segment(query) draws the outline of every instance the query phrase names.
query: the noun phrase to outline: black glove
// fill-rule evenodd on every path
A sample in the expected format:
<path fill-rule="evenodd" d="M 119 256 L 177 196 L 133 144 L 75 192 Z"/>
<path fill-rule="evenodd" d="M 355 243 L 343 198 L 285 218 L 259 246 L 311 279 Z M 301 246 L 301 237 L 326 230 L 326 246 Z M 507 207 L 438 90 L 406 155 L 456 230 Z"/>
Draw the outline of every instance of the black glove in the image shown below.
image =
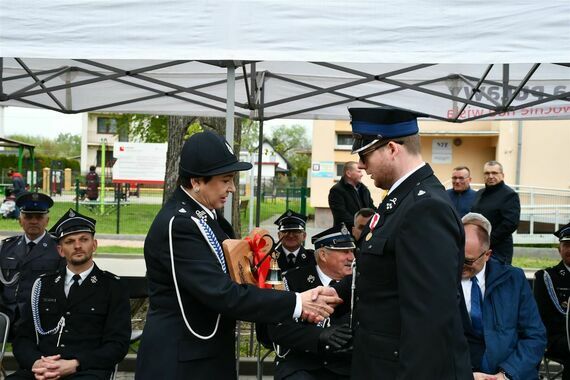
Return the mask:
<path fill-rule="evenodd" d="M 328 352 L 332 352 L 339 349 L 351 340 L 352 336 L 352 330 L 347 324 L 343 324 L 323 329 L 319 336 L 319 352 L 324 353 Z"/>

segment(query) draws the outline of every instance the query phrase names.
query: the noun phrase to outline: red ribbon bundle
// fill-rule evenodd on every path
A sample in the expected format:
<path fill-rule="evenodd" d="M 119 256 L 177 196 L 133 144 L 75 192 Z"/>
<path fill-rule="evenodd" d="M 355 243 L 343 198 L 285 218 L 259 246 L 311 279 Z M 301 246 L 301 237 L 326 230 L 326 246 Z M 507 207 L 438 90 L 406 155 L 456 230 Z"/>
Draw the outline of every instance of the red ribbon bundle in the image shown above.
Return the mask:
<path fill-rule="evenodd" d="M 257 266 L 266 255 L 262 250 L 267 244 L 266 240 L 262 238 L 259 234 L 255 234 L 252 240 L 249 236 L 244 239 L 248 242 L 253 254 L 253 265 Z M 257 269 L 257 273 L 253 273 L 257 280 L 259 288 L 272 288 L 272 286 L 265 283 L 269 270 L 271 258 L 267 257 L 261 264 Z"/>

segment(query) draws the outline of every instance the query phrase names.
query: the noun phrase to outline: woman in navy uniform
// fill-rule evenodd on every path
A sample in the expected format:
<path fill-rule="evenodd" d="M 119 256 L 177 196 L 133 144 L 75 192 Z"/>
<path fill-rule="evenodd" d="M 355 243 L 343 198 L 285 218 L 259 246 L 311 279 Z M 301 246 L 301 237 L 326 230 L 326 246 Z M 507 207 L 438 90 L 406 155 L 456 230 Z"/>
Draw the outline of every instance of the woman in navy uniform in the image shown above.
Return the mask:
<path fill-rule="evenodd" d="M 538 308 L 543 322 L 547 330 L 547 355 L 563 362 L 564 366 L 563 380 L 570 380 L 570 353 L 568 343 L 566 320 L 567 316 L 568 302 L 570 295 L 570 222 L 554 233 L 559 239 L 559 246 L 558 250 L 562 260 L 556 266 L 535 272 L 534 293 Z"/>
<path fill-rule="evenodd" d="M 458 292 L 464 256 L 464 234 L 462 225 L 443 187 L 421 155 L 416 115 L 404 111 L 383 109 L 355 108 L 350 110 L 354 141 L 353 152 L 360 155 L 359 167 L 371 175 L 376 187 L 390 189 L 359 240 L 359 252 L 356 257 L 356 292 L 354 300 L 355 325 L 354 351 L 352 363 L 352 379 L 403 379 L 441 380 L 472 379 L 468 346 L 463 333 Z M 338 288 L 345 302 L 350 296 L 351 282 L 345 279 Z"/>
<path fill-rule="evenodd" d="M 66 260 L 67 266 L 56 272 L 43 275 L 34 283 L 31 300 L 23 317 L 13 344 L 14 355 L 21 369 L 7 378 L 12 380 L 29 379 L 53 379 L 58 378 L 73 379 L 77 378 L 108 380 L 116 364 L 127 354 L 131 330 L 130 309 L 127 287 L 113 274 L 99 269 L 93 261 L 93 254 L 98 246 L 95 237 L 95 220 L 70 210 L 49 230 L 58 240 L 58 251 Z"/>
<path fill-rule="evenodd" d="M 235 319 L 272 323 L 287 320 L 318 309 L 326 316 L 333 309 L 323 305 L 310 309 L 311 293 L 298 294 L 262 289 L 249 285 L 237 285 L 229 276 L 221 247 L 223 241 L 234 236 L 233 229 L 218 210 L 224 206 L 229 194 L 235 191 L 234 178 L 235 172 L 251 169 L 251 164 L 238 161 L 228 143 L 220 136 L 212 132 L 202 132 L 194 135 L 184 144 L 179 165 L 179 186 L 172 197 L 157 215 L 146 238 L 144 250 L 149 286 L 150 305 L 137 359 L 136 379 L 236 379 L 235 344 Z M 337 301 L 336 297 L 330 297 L 329 301 Z"/>

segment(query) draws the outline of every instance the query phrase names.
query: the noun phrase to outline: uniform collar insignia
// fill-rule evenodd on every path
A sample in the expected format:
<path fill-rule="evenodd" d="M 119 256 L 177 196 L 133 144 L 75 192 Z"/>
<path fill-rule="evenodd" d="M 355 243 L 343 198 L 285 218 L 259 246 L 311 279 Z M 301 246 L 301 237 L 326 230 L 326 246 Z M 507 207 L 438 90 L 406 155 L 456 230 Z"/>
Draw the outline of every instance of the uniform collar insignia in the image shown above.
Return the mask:
<path fill-rule="evenodd" d="M 198 218 L 202 219 L 206 219 L 207 217 L 207 215 L 205 211 L 203 210 L 196 210 L 196 214 L 198 217 Z"/>
<path fill-rule="evenodd" d="M 307 281 L 310 283 L 313 283 L 315 281 L 315 277 L 314 275 L 310 275 L 307 277 Z"/>
<path fill-rule="evenodd" d="M 98 280 L 96 276 L 94 275 L 93 275 L 90 280 L 91 282 L 91 283 L 95 284 Z"/>
<path fill-rule="evenodd" d="M 306 257 L 305 253 L 302 253 L 301 256 L 303 259 L 306 259 Z"/>
<path fill-rule="evenodd" d="M 561 276 L 565 276 L 566 274 L 566 270 L 564 269 L 560 269 L 559 273 Z"/>
<path fill-rule="evenodd" d="M 55 278 L 54 283 L 58 283 L 61 279 L 61 275 L 59 275 Z"/>
<path fill-rule="evenodd" d="M 73 217 L 71 218 L 75 217 L 76 214 L 75 213 L 73 210 L 70 210 L 69 213 L 69 217 Z"/>
<path fill-rule="evenodd" d="M 47 247 L 47 243 L 45 242 L 42 244 L 44 248 Z"/>

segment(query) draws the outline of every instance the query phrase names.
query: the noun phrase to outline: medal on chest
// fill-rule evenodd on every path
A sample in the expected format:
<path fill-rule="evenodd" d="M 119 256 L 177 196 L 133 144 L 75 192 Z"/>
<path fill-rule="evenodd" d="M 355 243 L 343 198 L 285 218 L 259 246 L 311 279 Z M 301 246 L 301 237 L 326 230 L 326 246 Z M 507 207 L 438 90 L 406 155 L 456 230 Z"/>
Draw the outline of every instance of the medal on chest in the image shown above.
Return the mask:
<path fill-rule="evenodd" d="M 380 217 L 381 216 L 377 213 L 375 213 L 371 219 L 370 222 L 369 226 L 370 232 L 366 235 L 365 240 L 368 241 L 372 238 L 373 232 L 376 227 L 378 224 Z"/>

